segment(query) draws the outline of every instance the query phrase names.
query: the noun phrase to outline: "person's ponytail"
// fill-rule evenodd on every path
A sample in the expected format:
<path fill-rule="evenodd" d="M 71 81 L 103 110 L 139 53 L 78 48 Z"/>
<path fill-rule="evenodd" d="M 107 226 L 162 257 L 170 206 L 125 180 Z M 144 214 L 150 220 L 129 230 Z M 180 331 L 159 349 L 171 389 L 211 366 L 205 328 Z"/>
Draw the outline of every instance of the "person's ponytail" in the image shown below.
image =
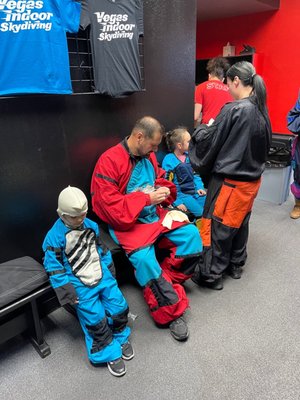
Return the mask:
<path fill-rule="evenodd" d="M 257 105 L 259 109 L 264 115 L 267 114 L 266 100 L 267 98 L 266 89 L 265 84 L 262 77 L 255 73 L 252 79 L 253 85 L 253 96 L 255 97 Z"/>
<path fill-rule="evenodd" d="M 267 115 L 266 98 L 266 89 L 264 81 L 262 77 L 256 73 L 254 66 L 249 62 L 245 61 L 241 61 L 234 64 L 230 67 L 226 74 L 229 79 L 233 80 L 236 75 L 240 80 L 244 86 L 248 86 L 252 87 L 252 93 L 249 99 L 257 104 L 258 107 L 262 114 L 266 116 Z"/>

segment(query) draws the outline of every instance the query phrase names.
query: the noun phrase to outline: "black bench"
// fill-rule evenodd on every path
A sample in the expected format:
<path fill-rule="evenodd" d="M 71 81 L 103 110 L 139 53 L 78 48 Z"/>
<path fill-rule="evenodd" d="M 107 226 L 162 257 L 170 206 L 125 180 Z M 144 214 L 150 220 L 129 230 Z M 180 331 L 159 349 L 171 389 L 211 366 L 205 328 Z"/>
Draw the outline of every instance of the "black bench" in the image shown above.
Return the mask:
<path fill-rule="evenodd" d="M 31 342 L 41 357 L 43 358 L 51 353 L 50 346 L 45 342 L 40 319 L 47 315 L 59 306 L 55 293 L 51 287 L 46 273 L 43 266 L 32 258 L 27 256 L 5 262 L 0 265 L 0 345 L 19 334 L 24 333 L 28 335 Z"/>
<path fill-rule="evenodd" d="M 31 257 L 27 256 L 15 259 L 0 264 L 0 344 L 20 334 L 26 334 L 37 351 L 42 358 L 48 356 L 51 352 L 50 348 L 44 339 L 43 330 L 40 320 L 56 309 L 60 307 L 56 295 L 49 282 L 47 274 L 43 266 Z M 111 250 L 115 265 L 117 265 L 116 277 L 118 281 L 126 281 L 133 278 L 133 270 L 130 263 L 121 247 L 115 243 L 104 226 L 100 226 L 101 238 L 105 245 Z M 76 310 L 71 306 L 67 305 L 63 307 L 69 312 L 76 316 Z"/>

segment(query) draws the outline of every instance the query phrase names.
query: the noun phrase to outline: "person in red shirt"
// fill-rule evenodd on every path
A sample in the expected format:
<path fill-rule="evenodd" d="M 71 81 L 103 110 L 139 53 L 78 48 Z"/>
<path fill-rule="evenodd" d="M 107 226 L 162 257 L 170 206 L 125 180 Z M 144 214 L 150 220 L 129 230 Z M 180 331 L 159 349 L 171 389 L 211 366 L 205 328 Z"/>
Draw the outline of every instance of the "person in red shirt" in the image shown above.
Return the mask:
<path fill-rule="evenodd" d="M 227 85 L 223 83 L 225 78 L 225 75 L 230 66 L 230 65 L 227 59 L 223 57 L 216 57 L 209 60 L 207 66 L 208 76 L 208 80 L 198 85 L 195 91 L 195 106 L 194 115 L 195 127 L 199 121 L 207 125 L 212 118 L 214 120 L 219 113 L 224 104 L 233 100 Z M 202 112 L 202 118 L 200 118 Z"/>

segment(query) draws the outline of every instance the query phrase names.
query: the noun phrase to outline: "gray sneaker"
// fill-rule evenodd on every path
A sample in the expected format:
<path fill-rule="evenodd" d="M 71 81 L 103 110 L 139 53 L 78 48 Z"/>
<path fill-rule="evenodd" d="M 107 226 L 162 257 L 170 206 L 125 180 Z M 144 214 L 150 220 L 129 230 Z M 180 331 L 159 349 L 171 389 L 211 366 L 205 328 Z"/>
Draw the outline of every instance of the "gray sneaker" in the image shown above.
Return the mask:
<path fill-rule="evenodd" d="M 126 343 L 121 346 L 122 350 L 122 358 L 127 361 L 132 359 L 134 356 L 134 351 L 132 346 L 130 342 L 128 340 Z"/>
<path fill-rule="evenodd" d="M 183 317 L 182 316 L 178 318 L 170 323 L 169 327 L 171 335 L 177 340 L 180 341 L 186 341 L 189 336 L 189 332 L 188 327 Z"/>
<path fill-rule="evenodd" d="M 126 371 L 126 367 L 124 362 L 122 358 L 118 358 L 118 359 L 108 362 L 107 363 L 108 370 L 109 370 L 111 374 L 117 377 L 121 377 L 121 376 L 125 375 Z"/>

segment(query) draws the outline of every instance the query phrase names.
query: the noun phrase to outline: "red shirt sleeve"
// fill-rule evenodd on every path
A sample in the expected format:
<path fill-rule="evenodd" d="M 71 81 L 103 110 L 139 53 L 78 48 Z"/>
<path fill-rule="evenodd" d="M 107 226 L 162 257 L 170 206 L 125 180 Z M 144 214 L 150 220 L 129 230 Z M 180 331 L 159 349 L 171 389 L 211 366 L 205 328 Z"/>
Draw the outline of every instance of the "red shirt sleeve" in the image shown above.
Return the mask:
<path fill-rule="evenodd" d="M 203 104 L 203 84 L 201 84 L 197 86 L 195 92 L 195 98 L 194 102 L 198 104 Z"/>

